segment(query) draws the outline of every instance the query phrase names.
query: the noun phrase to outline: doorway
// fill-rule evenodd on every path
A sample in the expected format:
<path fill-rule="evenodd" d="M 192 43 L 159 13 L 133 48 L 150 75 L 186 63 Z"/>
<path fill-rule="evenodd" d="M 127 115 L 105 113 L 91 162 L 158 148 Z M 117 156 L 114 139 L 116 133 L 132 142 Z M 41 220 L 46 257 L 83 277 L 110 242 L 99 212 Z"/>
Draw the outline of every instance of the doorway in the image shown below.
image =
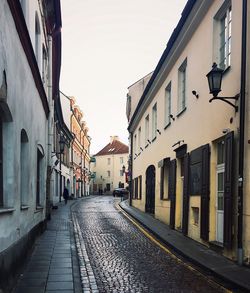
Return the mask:
<path fill-rule="evenodd" d="M 147 168 L 146 173 L 146 201 L 145 210 L 146 212 L 154 214 L 155 212 L 155 167 L 152 165 L 151 165 Z"/>

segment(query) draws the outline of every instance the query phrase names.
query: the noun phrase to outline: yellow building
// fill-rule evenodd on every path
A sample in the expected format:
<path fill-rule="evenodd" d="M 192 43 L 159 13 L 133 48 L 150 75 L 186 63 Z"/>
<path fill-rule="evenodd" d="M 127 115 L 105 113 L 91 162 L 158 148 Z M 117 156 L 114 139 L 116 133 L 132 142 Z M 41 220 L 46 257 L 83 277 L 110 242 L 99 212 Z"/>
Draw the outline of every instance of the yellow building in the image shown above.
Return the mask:
<path fill-rule="evenodd" d="M 165 50 L 153 73 L 145 77 L 128 88 L 127 115 L 129 122 L 132 185 L 133 189 L 131 200 L 133 206 L 143 211 L 154 214 L 156 218 L 193 239 L 218 250 L 226 256 L 235 260 L 249 262 L 250 250 L 250 188 L 249 181 L 250 169 L 247 163 L 249 155 L 248 138 L 250 134 L 249 123 L 249 114 L 250 106 L 248 102 L 249 82 L 249 39 L 247 39 L 247 60 L 244 59 L 244 42 L 246 35 L 242 26 L 242 15 L 246 12 L 249 28 L 249 7 L 245 8 L 246 1 L 234 0 L 205 0 L 201 1 L 189 0 L 184 9 L 181 18 L 168 42 Z M 213 97 L 209 92 L 207 75 L 210 71 L 213 63 L 217 63 L 212 72 L 218 68 L 222 69 L 222 87 L 219 96 L 232 98 L 224 102 L 218 98 L 209 103 L 209 99 Z M 243 64 L 247 64 L 246 88 L 244 88 L 244 68 Z M 243 171 L 238 167 L 243 154 L 245 149 Z M 243 211 L 241 207 L 241 190 L 243 190 Z M 242 135 L 245 125 L 245 140 Z M 246 98 L 246 109 L 242 103 Z M 218 95 L 215 89 L 214 96 Z M 244 124 L 244 114 L 246 119 Z"/>
<path fill-rule="evenodd" d="M 91 164 L 91 173 L 93 174 L 92 187 L 92 192 L 95 194 L 100 193 L 111 194 L 115 188 L 121 187 L 123 188 L 127 187 L 125 172 L 128 167 L 128 153 L 129 151 L 128 146 L 123 143 L 119 140 L 118 136 L 110 136 L 110 142 L 106 146 L 93 156 L 95 162 Z"/>

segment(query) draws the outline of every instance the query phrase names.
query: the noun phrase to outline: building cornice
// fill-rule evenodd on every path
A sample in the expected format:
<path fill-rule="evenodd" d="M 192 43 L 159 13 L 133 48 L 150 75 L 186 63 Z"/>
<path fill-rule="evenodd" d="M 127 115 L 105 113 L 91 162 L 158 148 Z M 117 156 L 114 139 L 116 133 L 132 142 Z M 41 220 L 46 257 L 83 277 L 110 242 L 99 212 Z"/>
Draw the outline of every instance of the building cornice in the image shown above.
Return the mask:
<path fill-rule="evenodd" d="M 7 0 L 16 28 L 18 35 L 28 62 L 34 79 L 35 84 L 37 89 L 47 118 L 48 118 L 49 112 L 49 106 L 47 96 L 45 92 L 44 88 L 39 69 L 37 63 L 33 48 L 29 34 L 23 14 L 21 6 L 20 1 L 12 0 Z"/>

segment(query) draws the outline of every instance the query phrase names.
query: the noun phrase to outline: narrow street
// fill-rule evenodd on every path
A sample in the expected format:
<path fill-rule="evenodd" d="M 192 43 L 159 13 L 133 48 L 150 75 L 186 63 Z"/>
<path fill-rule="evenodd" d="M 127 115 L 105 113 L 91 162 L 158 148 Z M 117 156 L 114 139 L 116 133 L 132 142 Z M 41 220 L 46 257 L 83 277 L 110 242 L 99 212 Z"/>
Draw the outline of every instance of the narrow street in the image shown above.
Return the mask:
<path fill-rule="evenodd" d="M 109 196 L 100 196 L 96 197 L 91 197 L 74 206 L 72 210 L 74 219 L 78 224 L 78 229 L 79 237 L 84 255 L 85 261 L 80 263 L 84 286 L 88 288 L 90 287 L 98 292 L 158 292 L 223 292 L 222 288 L 213 282 L 209 281 L 206 277 L 191 269 L 180 261 L 165 252 L 150 240 L 135 226 L 130 222 L 116 206 L 120 200 Z M 92 288 L 89 283 L 93 284 Z"/>

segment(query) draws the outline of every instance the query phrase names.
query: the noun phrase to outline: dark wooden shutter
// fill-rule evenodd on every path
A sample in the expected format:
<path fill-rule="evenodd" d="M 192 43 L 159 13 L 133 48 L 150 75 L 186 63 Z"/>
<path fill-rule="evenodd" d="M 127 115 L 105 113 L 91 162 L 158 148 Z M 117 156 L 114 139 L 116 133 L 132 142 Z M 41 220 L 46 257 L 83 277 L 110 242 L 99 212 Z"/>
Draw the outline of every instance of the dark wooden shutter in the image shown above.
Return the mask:
<path fill-rule="evenodd" d="M 142 197 L 142 177 L 140 174 L 139 179 L 139 199 L 143 198 Z"/>
<path fill-rule="evenodd" d="M 163 166 L 161 168 L 160 183 L 160 198 L 162 201 L 164 194 L 164 163 Z"/>
<path fill-rule="evenodd" d="M 183 192 L 183 206 L 182 225 L 182 231 L 184 235 L 187 235 L 188 231 L 188 225 L 189 207 L 189 165 L 189 154 L 186 154 L 184 157 L 184 173 Z"/>
<path fill-rule="evenodd" d="M 231 132 L 226 135 L 225 140 L 225 163 L 224 184 L 224 247 L 231 248 L 232 244 L 232 226 L 233 204 L 232 184 L 233 166 L 233 150 L 234 134 L 235 133 Z"/>
<path fill-rule="evenodd" d="M 169 172 L 168 192 L 168 197 L 169 197 L 171 201 L 170 210 L 170 228 L 174 229 L 175 227 L 175 215 L 176 197 L 176 161 L 175 159 L 170 161 Z"/>
<path fill-rule="evenodd" d="M 201 183 L 201 216 L 200 235 L 203 240 L 208 241 L 209 237 L 209 198 L 210 190 L 209 186 L 210 182 L 210 155 L 209 144 L 202 146 L 202 162 Z"/>

